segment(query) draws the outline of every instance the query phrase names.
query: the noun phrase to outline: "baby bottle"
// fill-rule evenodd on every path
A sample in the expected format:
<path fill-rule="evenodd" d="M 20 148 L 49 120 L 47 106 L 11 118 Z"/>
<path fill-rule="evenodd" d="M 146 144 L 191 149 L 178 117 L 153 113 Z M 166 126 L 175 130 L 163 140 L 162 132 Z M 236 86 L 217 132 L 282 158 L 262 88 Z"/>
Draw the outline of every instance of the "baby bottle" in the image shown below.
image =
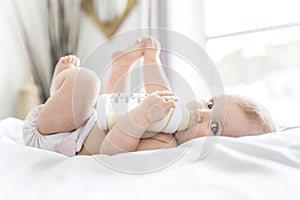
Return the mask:
<path fill-rule="evenodd" d="M 111 94 L 103 94 L 99 95 L 97 103 L 97 123 L 100 129 L 105 130 L 110 130 L 121 117 L 140 104 L 147 96 L 147 94 L 131 93 L 113 93 Z M 190 116 L 189 110 L 179 101 L 177 101 L 175 108 L 170 110 L 170 112 L 161 120 L 150 125 L 147 129 L 147 131 L 156 132 L 173 133 L 177 131 L 181 131 L 187 129 L 189 124 Z"/>

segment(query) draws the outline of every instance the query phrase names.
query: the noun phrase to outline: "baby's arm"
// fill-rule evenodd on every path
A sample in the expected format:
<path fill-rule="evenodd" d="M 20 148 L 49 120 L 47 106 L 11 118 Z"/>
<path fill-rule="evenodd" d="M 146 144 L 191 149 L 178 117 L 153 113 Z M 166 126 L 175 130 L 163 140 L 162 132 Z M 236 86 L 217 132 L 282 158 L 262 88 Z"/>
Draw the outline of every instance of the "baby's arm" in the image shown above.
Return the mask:
<path fill-rule="evenodd" d="M 104 139 L 100 148 L 99 152 L 102 154 L 107 154 L 112 155 L 124 152 L 131 152 L 136 150 L 139 144 L 141 138 L 147 129 L 151 124 L 160 120 L 167 115 L 171 108 L 174 108 L 176 99 L 172 93 L 168 91 L 158 91 L 148 96 L 139 106 L 132 110 L 126 115 L 120 119 L 114 127 L 109 131 L 107 135 Z"/>
<path fill-rule="evenodd" d="M 163 70 L 161 62 L 159 57 L 160 51 L 160 45 L 158 41 L 151 37 L 147 37 L 142 40 L 145 49 L 144 52 L 144 75 L 145 89 L 147 93 L 151 93 L 155 91 L 167 90 L 171 90 L 171 88 L 167 78 Z"/>

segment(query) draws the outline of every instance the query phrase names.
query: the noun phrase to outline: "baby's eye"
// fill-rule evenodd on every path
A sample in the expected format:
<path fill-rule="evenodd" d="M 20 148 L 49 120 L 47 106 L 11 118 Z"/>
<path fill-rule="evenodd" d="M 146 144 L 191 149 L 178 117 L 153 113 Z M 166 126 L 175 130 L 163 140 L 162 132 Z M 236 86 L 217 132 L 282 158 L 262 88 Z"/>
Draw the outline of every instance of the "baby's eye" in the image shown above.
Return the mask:
<path fill-rule="evenodd" d="M 219 126 L 218 123 L 217 123 L 213 121 L 212 123 L 211 121 L 211 127 L 210 128 L 213 134 L 216 135 L 217 134 L 219 130 Z"/>
<path fill-rule="evenodd" d="M 214 105 L 214 104 L 213 100 L 211 100 L 207 103 L 207 107 L 210 109 L 212 109 Z"/>

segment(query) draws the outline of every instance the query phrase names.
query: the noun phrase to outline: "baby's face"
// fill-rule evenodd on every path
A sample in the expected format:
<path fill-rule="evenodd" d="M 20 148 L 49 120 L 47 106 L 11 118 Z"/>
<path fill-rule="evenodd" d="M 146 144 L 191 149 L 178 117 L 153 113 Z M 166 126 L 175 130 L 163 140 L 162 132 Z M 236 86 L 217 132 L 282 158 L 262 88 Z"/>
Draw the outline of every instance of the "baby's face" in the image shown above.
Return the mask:
<path fill-rule="evenodd" d="M 249 129 L 249 121 L 233 100 L 229 97 L 221 98 L 214 98 L 208 101 L 204 101 L 192 102 L 186 105 L 190 112 L 190 122 L 188 130 L 175 133 L 174 135 L 176 138 L 179 144 L 181 144 L 191 139 L 206 136 L 215 136 L 220 135 L 225 136 L 236 137 L 243 136 L 239 134 Z M 224 118 L 224 113 L 225 115 L 225 121 Z"/>

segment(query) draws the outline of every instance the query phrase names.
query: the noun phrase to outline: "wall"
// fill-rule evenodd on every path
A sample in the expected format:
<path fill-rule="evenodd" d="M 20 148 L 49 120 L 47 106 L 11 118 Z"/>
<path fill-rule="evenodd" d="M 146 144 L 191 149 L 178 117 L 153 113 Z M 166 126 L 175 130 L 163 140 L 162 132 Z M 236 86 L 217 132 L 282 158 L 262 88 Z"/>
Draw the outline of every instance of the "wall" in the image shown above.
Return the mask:
<path fill-rule="evenodd" d="M 102 33 L 100 29 L 94 25 L 94 23 L 90 20 L 86 14 L 83 14 L 80 33 L 79 32 L 80 38 L 79 37 L 78 55 L 81 60 L 82 60 L 86 59 L 90 52 L 107 40 L 106 36 Z M 137 3 L 123 22 L 117 31 L 116 34 L 140 28 L 141 26 L 141 17 L 140 19 L 142 3 L 146 1 L 144 0 L 138 0 Z"/>

